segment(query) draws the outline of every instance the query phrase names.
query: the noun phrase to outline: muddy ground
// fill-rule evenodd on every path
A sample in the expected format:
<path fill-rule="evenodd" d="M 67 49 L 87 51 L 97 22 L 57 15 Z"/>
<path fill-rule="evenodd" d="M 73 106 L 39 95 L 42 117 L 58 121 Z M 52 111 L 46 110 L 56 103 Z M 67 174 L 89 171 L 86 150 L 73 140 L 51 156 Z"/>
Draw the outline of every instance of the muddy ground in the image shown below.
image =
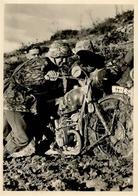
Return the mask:
<path fill-rule="evenodd" d="M 133 167 L 132 156 L 125 158 L 109 158 L 105 156 L 99 156 L 92 154 L 84 154 L 86 155 L 75 156 L 77 157 L 71 156 L 51 155 L 47 155 L 43 156 L 39 155 L 35 155 L 31 157 L 13 158 L 8 159 L 4 161 L 3 174 L 4 172 L 3 186 L 5 191 L 42 191 L 97 191 L 132 191 L 133 187 Z"/>

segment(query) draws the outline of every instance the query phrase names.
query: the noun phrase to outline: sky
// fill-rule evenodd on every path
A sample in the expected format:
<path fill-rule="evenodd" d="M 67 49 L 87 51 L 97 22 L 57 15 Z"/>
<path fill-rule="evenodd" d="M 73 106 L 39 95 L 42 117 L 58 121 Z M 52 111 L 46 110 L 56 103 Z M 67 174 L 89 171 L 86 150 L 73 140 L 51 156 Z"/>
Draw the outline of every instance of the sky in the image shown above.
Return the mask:
<path fill-rule="evenodd" d="M 79 29 L 87 27 L 91 27 L 93 22 L 97 20 L 101 21 L 109 17 L 114 17 L 116 12 L 116 5 L 94 5 L 90 4 L 86 5 L 76 4 L 69 5 L 65 4 L 36 4 L 5 4 L 4 11 L 4 52 L 9 52 L 20 47 L 22 43 L 27 44 L 35 42 L 40 42 L 45 40 L 49 40 L 51 36 L 58 30 L 69 29 Z M 118 5 L 118 11 L 125 10 L 132 10 L 134 5 Z"/>

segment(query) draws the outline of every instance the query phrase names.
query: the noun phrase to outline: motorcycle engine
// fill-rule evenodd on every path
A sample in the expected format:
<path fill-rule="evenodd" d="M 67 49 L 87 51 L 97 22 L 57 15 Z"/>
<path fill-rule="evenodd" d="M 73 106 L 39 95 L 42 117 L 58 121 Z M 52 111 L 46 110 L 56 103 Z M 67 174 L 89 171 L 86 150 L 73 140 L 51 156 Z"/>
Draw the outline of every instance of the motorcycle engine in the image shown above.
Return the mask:
<path fill-rule="evenodd" d="M 71 129 L 78 131 L 78 121 L 80 117 L 80 112 L 77 112 L 71 115 L 65 115 L 61 116 L 59 120 L 57 121 L 56 122 L 56 141 L 59 147 L 64 147 L 62 146 L 68 145 L 69 141 L 68 135 L 68 131 Z"/>
<path fill-rule="evenodd" d="M 72 130 L 78 131 L 79 130 L 78 125 L 78 121 L 80 117 L 80 109 L 82 105 L 84 97 L 84 93 L 81 87 L 77 87 L 73 89 L 65 94 L 64 97 L 60 98 L 59 103 L 58 109 L 58 113 L 60 117 L 57 121 L 56 119 L 56 141 L 59 147 L 62 147 L 69 144 L 71 140 L 71 138 L 69 135 L 69 131 Z"/>

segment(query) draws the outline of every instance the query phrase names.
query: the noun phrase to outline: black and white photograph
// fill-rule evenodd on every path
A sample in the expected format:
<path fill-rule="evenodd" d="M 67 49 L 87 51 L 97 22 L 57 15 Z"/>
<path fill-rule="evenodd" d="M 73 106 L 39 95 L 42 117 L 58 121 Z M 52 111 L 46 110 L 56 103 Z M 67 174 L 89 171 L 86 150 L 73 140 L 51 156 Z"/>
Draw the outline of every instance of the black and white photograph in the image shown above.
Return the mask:
<path fill-rule="evenodd" d="M 134 29 L 135 4 L 125 4 L 125 0 L 123 4 L 113 4 L 71 3 L 67 4 L 49 3 L 4 3 L 4 38 L 3 61 L 3 160 L 3 191 L 78 191 L 97 192 L 102 191 L 133 192 L 134 184 L 134 133 L 133 129 L 134 125 L 133 119 L 134 103 Z"/>

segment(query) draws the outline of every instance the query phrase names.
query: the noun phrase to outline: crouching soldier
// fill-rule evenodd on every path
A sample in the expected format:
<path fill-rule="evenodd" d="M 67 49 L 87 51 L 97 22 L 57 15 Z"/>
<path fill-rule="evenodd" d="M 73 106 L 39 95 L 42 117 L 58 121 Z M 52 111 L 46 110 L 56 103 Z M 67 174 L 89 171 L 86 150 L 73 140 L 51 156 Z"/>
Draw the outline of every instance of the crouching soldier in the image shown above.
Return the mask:
<path fill-rule="evenodd" d="M 55 99 L 61 96 L 66 92 L 68 87 L 66 79 L 58 79 L 59 74 L 62 76 L 67 75 L 69 68 L 68 57 L 72 56 L 72 51 L 67 43 L 61 41 L 59 42 L 55 42 L 51 45 L 46 57 L 38 57 L 33 58 L 28 61 L 19 69 L 16 72 L 12 77 L 8 87 L 7 88 L 4 93 L 5 100 L 4 103 L 5 108 L 4 111 L 5 122 L 4 131 L 4 137 L 7 142 L 4 149 L 4 154 L 9 154 L 15 157 L 24 156 L 30 155 L 35 152 L 35 146 L 34 142 L 30 142 L 29 133 L 31 128 L 33 135 L 32 125 L 34 124 L 27 121 L 29 120 L 34 113 L 37 113 L 37 119 L 42 126 L 42 128 L 49 123 L 50 117 L 56 115 Z M 7 127 L 7 123 L 10 128 L 10 133 L 6 132 Z"/>
<path fill-rule="evenodd" d="M 4 134 L 3 132 L 4 140 L 4 157 L 8 155 L 17 157 L 20 156 L 32 155 L 35 151 L 35 144 L 32 139 L 33 135 L 33 130 L 31 130 L 33 126 L 33 120 L 35 120 L 34 112 L 36 114 L 36 105 L 35 98 L 31 92 L 32 86 L 35 85 L 41 85 L 45 82 L 41 68 L 41 65 L 44 65 L 45 60 L 40 57 L 40 47 L 29 48 L 29 51 L 26 56 L 27 57 L 27 61 L 16 68 L 8 82 L 7 81 L 4 90 Z"/>

